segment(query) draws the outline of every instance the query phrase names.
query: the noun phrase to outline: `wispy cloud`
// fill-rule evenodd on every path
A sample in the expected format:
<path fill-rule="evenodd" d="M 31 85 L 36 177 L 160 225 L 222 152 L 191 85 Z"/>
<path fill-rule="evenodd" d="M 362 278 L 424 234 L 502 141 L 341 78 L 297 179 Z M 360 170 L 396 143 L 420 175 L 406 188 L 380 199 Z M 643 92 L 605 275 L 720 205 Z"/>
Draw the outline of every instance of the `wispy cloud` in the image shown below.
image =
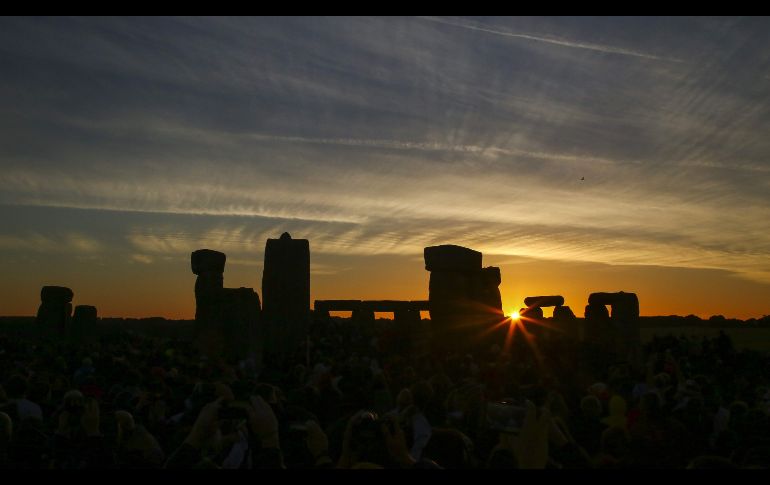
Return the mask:
<path fill-rule="evenodd" d="M 680 63 L 685 61 L 679 59 L 653 55 L 648 53 L 612 46 L 581 42 L 523 33 L 516 33 L 488 27 L 481 24 L 436 17 L 418 17 L 424 20 L 466 29 L 484 32 L 501 36 L 522 39 L 551 44 L 564 47 L 590 50 L 605 53 L 622 55 L 654 60 Z"/>
<path fill-rule="evenodd" d="M 722 19 L 498 19 L 482 22 L 458 18 L 70 19 L 0 18 L 0 60 L 6 68 L 1 82 L 0 247 L 14 253 L 109 254 L 135 263 L 132 270 L 165 264 L 181 265 L 192 250 L 207 246 L 222 250 L 245 273 L 256 271 L 265 239 L 286 231 L 310 239 L 315 254 L 336 258 L 381 254 L 418 257 L 426 244 L 461 243 L 490 254 L 575 261 L 720 269 L 760 280 L 768 273 L 770 195 L 770 117 L 766 65 L 768 48 L 766 20 Z M 318 268 L 315 274 L 331 275 L 335 268 Z"/>
<path fill-rule="evenodd" d="M 147 255 L 143 254 L 133 254 L 131 257 L 132 260 L 139 263 L 144 264 L 151 264 L 155 261 L 153 258 Z"/>
<path fill-rule="evenodd" d="M 13 251 L 25 251 L 45 253 L 60 253 L 64 254 L 71 253 L 91 254 L 100 252 L 105 249 L 103 244 L 96 239 L 87 235 L 80 233 L 73 233 L 45 234 L 29 231 L 16 234 L 0 234 L 0 248 Z"/>

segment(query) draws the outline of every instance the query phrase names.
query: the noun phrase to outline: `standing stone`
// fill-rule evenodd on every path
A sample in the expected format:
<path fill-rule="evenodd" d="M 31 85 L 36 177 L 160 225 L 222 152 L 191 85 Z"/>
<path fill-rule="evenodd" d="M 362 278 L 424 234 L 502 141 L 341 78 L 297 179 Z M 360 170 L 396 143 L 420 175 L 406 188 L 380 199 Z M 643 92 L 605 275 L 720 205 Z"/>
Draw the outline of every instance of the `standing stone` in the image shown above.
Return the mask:
<path fill-rule="evenodd" d="M 375 312 L 370 309 L 361 307 L 356 309 L 352 311 L 351 320 L 355 323 L 364 325 L 373 323 L 375 320 Z"/>
<path fill-rule="evenodd" d="M 431 343 L 433 339 L 432 324 L 431 319 L 422 319 L 419 310 L 415 310 L 415 315 L 412 316 L 414 323 L 410 325 L 409 332 L 409 336 L 411 355 L 416 358 L 422 358 L 430 355 L 432 347 Z"/>
<path fill-rule="evenodd" d="M 524 325 L 527 332 L 532 336 L 539 338 L 543 336 L 547 328 L 543 325 L 544 319 L 544 314 L 542 308 L 538 306 L 521 308 L 519 311 L 521 321 Z"/>
<path fill-rule="evenodd" d="M 72 307 L 71 303 L 74 296 L 73 292 L 70 288 L 55 286 L 44 286 L 41 290 L 41 304 L 39 307 L 36 318 L 36 322 L 42 334 L 64 336 L 71 321 Z"/>
<path fill-rule="evenodd" d="M 565 306 L 559 305 L 554 308 L 553 317 L 554 320 L 559 321 L 569 322 L 577 319 L 573 312 L 569 306 Z"/>
<path fill-rule="evenodd" d="M 223 318 L 223 275 L 226 259 L 226 254 L 205 248 L 191 253 L 191 264 L 192 272 L 197 275 L 195 286 L 196 312 L 195 316 L 196 328 L 196 341 L 202 352 L 210 357 L 223 356 L 225 349 L 225 340 L 222 332 Z"/>
<path fill-rule="evenodd" d="M 195 287 L 196 307 L 196 342 L 203 353 L 214 358 L 222 357 L 228 360 L 238 360 L 251 359 L 255 366 L 261 366 L 262 358 L 262 337 L 260 323 L 261 304 L 258 294 L 251 288 L 223 288 L 223 276 L 226 260 L 226 254 L 208 249 L 201 249 L 191 253 L 191 265 L 193 273 L 197 275 Z"/>
<path fill-rule="evenodd" d="M 74 343 L 83 343 L 93 341 L 96 336 L 97 314 L 97 310 L 95 306 L 85 305 L 79 305 L 75 307 L 70 330 L 69 335 L 70 340 Z"/>
<path fill-rule="evenodd" d="M 636 363 L 641 355 L 641 338 L 639 324 L 639 303 L 637 295 L 633 293 L 618 292 L 615 301 L 611 306 L 611 320 L 617 336 L 616 343 L 618 353 L 621 358 L 630 362 Z"/>
<path fill-rule="evenodd" d="M 418 357 L 418 352 L 422 354 L 422 350 L 419 346 L 419 343 L 412 338 L 418 331 L 421 321 L 419 311 L 408 309 L 399 309 L 394 312 L 394 318 L 393 322 L 394 330 L 394 339 L 397 352 L 407 353 L 411 357 Z"/>
<path fill-rule="evenodd" d="M 560 328 L 560 324 L 564 324 L 563 318 L 567 318 L 571 311 L 568 307 L 563 307 L 564 299 L 561 295 L 549 295 L 547 296 L 532 296 L 524 298 L 524 303 L 528 307 L 519 312 L 527 317 L 522 320 L 530 325 L 526 328 L 534 335 L 548 340 L 558 337 L 552 332 L 556 331 L 562 333 L 565 329 Z M 542 309 L 546 307 L 555 307 L 550 323 L 546 324 Z"/>
<path fill-rule="evenodd" d="M 470 299 L 480 306 L 477 310 L 481 313 L 490 313 L 503 315 L 502 308 L 502 301 L 499 287 L 501 280 L 500 269 L 497 267 L 487 267 L 478 272 L 473 272 L 471 278 L 471 290 Z"/>
<path fill-rule="evenodd" d="M 320 322 L 324 321 L 328 321 L 331 317 L 330 318 L 330 313 L 328 310 L 315 308 L 313 312 L 313 321 Z"/>
<path fill-rule="evenodd" d="M 619 292 L 615 293 L 592 293 L 588 300 L 589 304 L 586 308 L 586 340 L 613 350 L 618 358 L 634 362 L 638 359 L 640 354 L 639 306 L 638 297 L 633 293 Z M 611 306 L 611 315 L 607 312 L 606 305 Z"/>
<path fill-rule="evenodd" d="M 263 317 L 266 328 L 266 351 L 276 355 L 281 358 L 291 353 L 306 339 L 310 318 L 310 260 L 309 241 L 305 239 L 292 239 L 289 233 L 283 233 L 279 239 L 268 239 L 266 244 L 262 284 L 263 308 Z"/>
<path fill-rule="evenodd" d="M 595 303 L 585 306 L 584 338 L 585 342 L 593 345 L 605 347 L 612 344 L 612 330 L 609 313 L 607 309 L 604 305 Z"/>
<path fill-rule="evenodd" d="M 259 296 L 252 288 L 223 288 L 223 311 L 222 332 L 224 339 L 227 354 L 240 359 L 252 359 L 257 365 L 261 364 L 263 348 L 260 324 L 261 308 Z"/>
<path fill-rule="evenodd" d="M 570 307 L 559 305 L 554 308 L 552 322 L 557 329 L 566 337 L 575 341 L 579 340 L 580 332 L 577 319 Z"/>
<path fill-rule="evenodd" d="M 195 286 L 196 308 L 196 321 L 211 321 L 216 322 L 221 320 L 221 302 L 223 286 L 223 275 L 226 259 L 226 254 L 208 249 L 201 249 L 191 253 L 191 262 L 192 272 L 197 275 Z"/>
<path fill-rule="evenodd" d="M 544 318 L 544 314 L 542 308 L 538 306 L 528 307 L 520 309 L 519 313 L 521 317 L 526 317 L 524 318 L 536 321 L 542 321 Z"/>
<path fill-rule="evenodd" d="M 487 331 L 504 319 L 499 286 L 501 280 L 499 268 L 494 267 L 482 268 L 482 254 L 471 249 L 453 245 L 444 245 L 424 248 L 425 268 L 430 271 L 429 296 L 429 308 L 435 339 L 439 349 L 453 351 L 466 350 L 470 347 L 481 345 L 486 338 L 496 338 L 495 333 Z"/>

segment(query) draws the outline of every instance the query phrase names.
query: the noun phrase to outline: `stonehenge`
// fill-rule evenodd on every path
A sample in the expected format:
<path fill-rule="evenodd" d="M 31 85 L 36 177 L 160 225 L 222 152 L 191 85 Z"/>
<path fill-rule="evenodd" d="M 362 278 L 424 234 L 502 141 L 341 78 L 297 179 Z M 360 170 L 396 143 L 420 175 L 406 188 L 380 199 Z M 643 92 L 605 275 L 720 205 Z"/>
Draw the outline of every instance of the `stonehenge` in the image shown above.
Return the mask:
<path fill-rule="evenodd" d="M 372 300 L 315 300 L 314 307 L 316 319 L 324 318 L 328 318 L 330 312 L 350 311 L 352 314 L 351 318 L 356 321 L 363 322 L 374 321 L 374 313 L 393 313 L 395 322 L 410 322 L 419 321 L 420 311 L 429 311 L 429 301 Z"/>
<path fill-rule="evenodd" d="M 314 303 L 314 320 L 324 320 L 330 318 L 330 311 L 347 311 L 354 312 L 359 309 L 361 302 L 360 300 L 316 300 Z"/>
<path fill-rule="evenodd" d="M 208 249 L 201 249 L 191 253 L 191 264 L 192 272 L 197 276 L 195 286 L 196 309 L 195 320 L 202 325 L 216 326 L 222 320 L 222 303 L 223 275 L 226 259 L 226 254 Z"/>
<path fill-rule="evenodd" d="M 554 308 L 552 319 L 553 326 L 562 331 L 564 336 L 570 339 L 577 341 L 581 338 L 580 326 L 574 313 L 569 306 L 559 305 Z"/>
<path fill-rule="evenodd" d="M 482 253 L 471 249 L 454 245 L 442 245 L 424 248 L 425 269 L 430 271 L 429 296 L 429 307 L 433 328 L 441 330 L 437 340 L 441 347 L 458 349 L 479 340 L 488 328 L 495 325 L 504 319 L 501 296 L 498 287 L 501 281 L 499 268 L 494 267 L 482 268 Z"/>
<path fill-rule="evenodd" d="M 544 318 L 544 314 L 542 308 L 538 306 L 529 307 L 521 308 L 519 312 L 520 317 L 526 321 L 527 320 L 542 321 Z"/>
<path fill-rule="evenodd" d="M 71 321 L 73 292 L 70 288 L 57 286 L 44 286 L 41 290 L 41 302 L 36 317 L 36 323 L 42 334 L 51 334 L 64 336 Z"/>
<path fill-rule="evenodd" d="M 74 310 L 70 328 L 68 334 L 69 338 L 75 342 L 85 342 L 93 340 L 96 334 L 97 314 L 97 307 L 88 305 L 77 305 Z"/>
<path fill-rule="evenodd" d="M 420 312 L 429 310 L 429 301 L 374 300 L 315 300 L 314 305 L 315 320 L 329 318 L 329 312 L 348 311 L 352 312 L 351 320 L 356 323 L 363 324 L 375 322 L 375 313 L 393 313 L 394 317 L 393 321 L 395 338 L 398 343 L 393 351 L 400 352 L 408 352 L 414 356 L 424 355 L 429 351 L 431 337 L 430 324 L 421 319 Z"/>
<path fill-rule="evenodd" d="M 459 271 L 475 271 L 481 269 L 482 265 L 482 253 L 468 248 L 454 245 L 441 245 L 424 248 L 425 269 L 430 272 L 439 271 L 448 271 L 452 272 Z"/>
<path fill-rule="evenodd" d="M 573 312 L 569 306 L 555 306 L 553 314 L 553 319 L 561 321 L 571 321 L 577 318 L 576 317 Z"/>
<path fill-rule="evenodd" d="M 208 249 L 201 249 L 191 253 L 191 268 L 193 273 L 197 275 L 195 287 L 196 310 L 195 314 L 196 336 L 196 344 L 204 354 L 214 358 L 218 357 L 244 359 L 251 358 L 257 366 L 261 363 L 261 338 L 259 324 L 261 310 L 259 296 L 250 288 L 224 288 L 223 279 L 226 257 L 224 253 Z"/>
<path fill-rule="evenodd" d="M 70 288 L 58 286 L 43 286 L 40 293 L 41 302 L 35 319 L 39 335 L 43 336 L 68 339 L 74 342 L 86 343 L 96 338 L 97 313 L 96 307 L 88 305 L 79 305 L 75 307 L 73 312 L 72 302 L 75 294 Z"/>
<path fill-rule="evenodd" d="M 544 334 L 546 329 L 543 325 L 544 318 L 543 309 L 539 306 L 533 306 L 519 309 L 519 314 L 521 322 L 524 326 L 527 332 L 532 336 L 539 338 Z"/>
<path fill-rule="evenodd" d="M 525 305 L 528 307 L 549 307 L 556 306 L 556 307 L 564 305 L 564 297 L 557 295 L 553 296 L 536 296 L 526 297 L 524 300 Z"/>
<path fill-rule="evenodd" d="M 310 322 L 310 256 L 309 241 L 305 239 L 293 239 L 288 232 L 284 232 L 279 239 L 268 239 L 265 248 L 262 288 L 263 319 L 265 328 L 265 350 L 280 359 L 295 350 L 297 346 L 305 340 Z"/>
<path fill-rule="evenodd" d="M 529 321 L 534 320 L 533 325 L 529 326 L 530 331 L 537 336 L 551 336 L 552 332 L 546 331 L 546 326 L 535 323 L 544 321 L 542 308 L 549 307 L 554 307 L 553 315 L 551 319 L 551 324 L 548 329 L 558 331 L 564 336 L 577 340 L 579 337 L 579 330 L 575 316 L 569 306 L 564 306 L 564 300 L 563 296 L 557 295 L 549 295 L 547 296 L 532 296 L 524 298 L 524 302 L 527 307 L 520 310 L 520 315 L 523 315 L 525 324 Z"/>
<path fill-rule="evenodd" d="M 310 254 L 308 239 L 294 239 L 286 232 L 280 238 L 266 240 L 261 296 L 252 288 L 224 288 L 225 253 L 209 249 L 199 249 L 190 254 L 191 271 L 195 274 L 195 341 L 200 350 L 211 358 L 251 359 L 257 368 L 262 366 L 263 354 L 281 360 L 292 355 L 305 341 L 310 323 Z M 408 353 L 413 356 L 424 355 L 430 347 L 445 351 L 456 352 L 503 340 L 507 331 L 500 292 L 501 274 L 499 267 L 482 267 L 482 252 L 455 245 L 424 247 L 425 268 L 430 272 L 428 300 L 315 300 L 313 316 L 316 321 L 328 319 L 331 312 L 350 311 L 355 324 L 374 323 L 376 313 L 386 312 L 395 315 L 390 332 L 394 337 L 392 351 Z M 578 340 L 615 352 L 615 357 L 633 359 L 639 348 L 639 302 L 635 293 L 591 293 L 585 311 L 581 339 L 579 321 L 561 295 L 526 296 L 520 315 L 531 335 L 551 337 L 557 334 Z M 73 290 L 60 286 L 43 286 L 40 293 L 41 302 L 35 319 L 41 333 L 85 342 L 96 335 L 97 310 L 94 306 L 78 305 L 72 315 Z M 553 306 L 553 316 L 549 319 L 544 318 L 543 310 Z M 430 320 L 421 320 L 420 311 L 430 312 Z"/>
<path fill-rule="evenodd" d="M 258 363 L 263 350 L 261 337 L 258 323 L 260 319 L 261 307 L 259 295 L 251 288 L 239 287 L 241 288 L 223 288 L 223 322 L 222 333 L 234 355 L 241 356 L 253 356 Z"/>
<path fill-rule="evenodd" d="M 640 342 L 639 319 L 639 303 L 636 293 L 620 292 L 614 293 L 599 292 L 590 294 L 585 311 L 585 339 L 589 342 L 615 351 L 618 358 L 634 361 L 638 356 Z M 606 309 L 610 306 L 610 312 Z"/>

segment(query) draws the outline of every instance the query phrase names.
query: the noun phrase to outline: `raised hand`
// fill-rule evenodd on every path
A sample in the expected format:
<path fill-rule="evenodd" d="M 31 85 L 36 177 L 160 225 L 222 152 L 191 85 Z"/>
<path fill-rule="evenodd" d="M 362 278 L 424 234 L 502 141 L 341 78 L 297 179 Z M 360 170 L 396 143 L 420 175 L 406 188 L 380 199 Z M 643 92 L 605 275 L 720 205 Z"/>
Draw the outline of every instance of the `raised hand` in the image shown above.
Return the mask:
<path fill-rule="evenodd" d="M 307 427 L 307 435 L 305 439 L 306 446 L 311 454 L 317 462 L 322 459 L 326 459 L 328 463 L 328 447 L 329 449 L 328 438 L 324 432 L 316 422 L 312 420 L 308 420 L 306 423 Z"/>
<path fill-rule="evenodd" d="M 87 436 L 100 436 L 100 432 L 99 428 L 100 424 L 100 411 L 98 402 L 94 398 L 90 398 L 85 401 L 84 410 L 81 420 L 81 424 Z"/>
<path fill-rule="evenodd" d="M 523 425 L 519 437 L 513 441 L 513 451 L 517 459 L 520 468 L 525 469 L 544 469 L 548 459 L 548 443 L 549 433 L 551 426 L 551 413 L 547 408 L 543 409 L 539 417 L 537 415 L 537 410 L 533 402 L 527 401 L 527 410 Z"/>
<path fill-rule="evenodd" d="M 251 408 L 249 412 L 249 425 L 251 430 L 260 440 L 263 448 L 279 448 L 278 421 L 270 405 L 260 396 L 253 396 L 250 398 Z"/>
<path fill-rule="evenodd" d="M 343 439 L 342 452 L 339 460 L 337 464 L 337 468 L 350 468 L 352 465 L 352 460 L 351 445 L 353 430 L 354 426 L 360 421 L 362 416 L 367 412 L 363 410 L 360 410 L 350 417 L 347 423 Z"/>
<path fill-rule="evenodd" d="M 218 414 L 224 399 L 220 397 L 216 400 L 205 405 L 201 410 L 185 442 L 199 449 L 205 448 L 207 445 L 215 443 L 221 438 L 221 432 L 219 427 Z"/>
<path fill-rule="evenodd" d="M 413 465 L 415 462 L 414 458 L 410 455 L 405 436 L 395 417 L 389 417 L 389 424 L 381 423 L 381 428 L 389 454 L 396 462 L 402 466 L 407 467 Z"/>

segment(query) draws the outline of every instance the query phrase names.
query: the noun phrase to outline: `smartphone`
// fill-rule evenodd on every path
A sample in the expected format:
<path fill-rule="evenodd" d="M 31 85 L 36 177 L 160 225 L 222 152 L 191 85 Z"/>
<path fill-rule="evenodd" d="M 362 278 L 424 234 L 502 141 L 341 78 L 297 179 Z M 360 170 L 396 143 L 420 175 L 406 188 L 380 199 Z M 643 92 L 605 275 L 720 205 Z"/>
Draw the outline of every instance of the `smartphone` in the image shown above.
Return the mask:
<path fill-rule="evenodd" d="M 489 429 L 507 433 L 518 434 L 521 430 L 527 410 L 524 402 L 511 399 L 505 399 L 500 401 L 488 403 L 486 411 L 486 424 Z"/>

